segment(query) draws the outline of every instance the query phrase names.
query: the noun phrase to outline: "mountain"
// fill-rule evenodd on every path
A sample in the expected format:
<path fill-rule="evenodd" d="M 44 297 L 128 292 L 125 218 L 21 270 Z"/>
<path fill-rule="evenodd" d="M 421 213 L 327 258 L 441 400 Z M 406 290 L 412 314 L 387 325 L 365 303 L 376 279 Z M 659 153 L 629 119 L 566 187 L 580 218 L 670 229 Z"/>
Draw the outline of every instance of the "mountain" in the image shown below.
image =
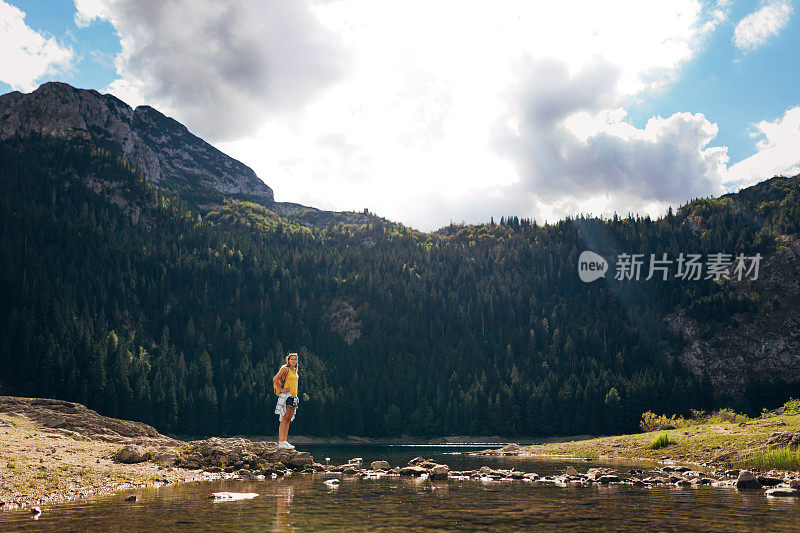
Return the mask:
<path fill-rule="evenodd" d="M 747 302 L 743 305 L 733 306 L 722 316 L 710 316 L 703 312 L 693 314 L 683 307 L 665 317 L 666 324 L 685 338 L 687 345 L 678 355 L 679 361 L 696 375 L 707 375 L 718 396 L 734 398 L 751 397 L 757 402 L 774 404 L 780 398 L 796 394 L 800 376 L 800 175 L 792 178 L 776 177 L 733 194 L 725 195 L 715 202 L 726 210 L 750 221 L 775 240 L 775 249 L 761 262 L 758 279 L 745 281 L 731 280 L 726 287 L 726 298 L 730 301 Z M 688 204 L 684 209 L 687 219 L 696 224 L 698 233 L 708 232 L 708 225 L 715 223 L 706 211 L 709 201 Z M 721 312 L 713 299 L 693 301 L 696 310 L 706 307 L 713 313 Z"/>
<path fill-rule="evenodd" d="M 273 191 L 247 166 L 223 153 L 189 132 L 186 127 L 149 106 L 139 106 L 134 109 L 110 94 L 103 95 L 93 90 L 82 90 L 63 83 L 49 82 L 28 94 L 13 92 L 0 96 L 0 139 L 6 139 L 12 136 L 36 134 L 91 141 L 95 145 L 121 154 L 127 161 L 141 170 L 152 182 L 201 201 L 211 202 L 221 199 L 223 195 L 254 201 L 268 205 L 274 202 Z"/>
<path fill-rule="evenodd" d="M 227 198 L 254 202 L 308 225 L 321 226 L 342 222 L 367 223 L 369 218 L 363 213 L 326 211 L 290 202 L 275 202 L 273 191 L 249 167 L 225 154 L 193 134 L 183 125 L 144 104 L 134 109 L 110 94 L 101 94 L 94 90 L 78 89 L 64 83 L 49 81 L 27 95 L 16 91 L 0 96 L 0 141 L 15 136 L 37 135 L 82 140 L 121 156 L 159 186 L 179 194 L 181 198 L 204 212 L 219 207 Z"/>
<path fill-rule="evenodd" d="M 163 431 L 186 433 L 273 433 L 271 380 L 287 350 L 301 352 L 301 413 L 292 428 L 303 433 L 378 436 L 468 434 L 537 436 L 634 431 L 642 411 L 677 413 L 728 406 L 755 413 L 800 393 L 797 240 L 800 236 L 800 178 L 776 177 L 729 196 L 696 200 L 662 217 L 571 218 L 543 226 L 514 216 L 501 218 L 500 224 L 453 225 L 428 235 L 366 213 L 333 213 L 224 193 L 208 185 L 189 186 L 185 173 L 169 181 L 153 179 L 110 134 L 124 126 L 66 127 L 82 106 L 72 102 L 37 113 L 13 103 L 26 95 L 1 96 L 0 187 L 0 343 L 0 388 L 6 393 L 78 401 L 103 414 L 142 421 Z M 578 278 L 578 258 L 587 248 L 609 259 L 622 253 L 763 255 L 760 279 L 616 280 L 612 274 L 588 284 Z M 169 158 L 152 144 L 153 161 Z M 79 90 L 76 97 L 111 99 Z"/>

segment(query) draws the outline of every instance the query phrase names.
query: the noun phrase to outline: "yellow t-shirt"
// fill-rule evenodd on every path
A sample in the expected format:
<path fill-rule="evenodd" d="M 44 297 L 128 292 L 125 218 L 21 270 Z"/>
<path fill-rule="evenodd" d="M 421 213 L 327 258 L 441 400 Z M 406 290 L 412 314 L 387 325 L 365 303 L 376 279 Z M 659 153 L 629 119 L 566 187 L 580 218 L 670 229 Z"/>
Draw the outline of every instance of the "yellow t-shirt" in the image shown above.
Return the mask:
<path fill-rule="evenodd" d="M 290 369 L 286 369 L 288 370 L 284 383 L 284 388 L 289 388 L 291 394 L 296 396 L 298 393 L 298 375 Z"/>

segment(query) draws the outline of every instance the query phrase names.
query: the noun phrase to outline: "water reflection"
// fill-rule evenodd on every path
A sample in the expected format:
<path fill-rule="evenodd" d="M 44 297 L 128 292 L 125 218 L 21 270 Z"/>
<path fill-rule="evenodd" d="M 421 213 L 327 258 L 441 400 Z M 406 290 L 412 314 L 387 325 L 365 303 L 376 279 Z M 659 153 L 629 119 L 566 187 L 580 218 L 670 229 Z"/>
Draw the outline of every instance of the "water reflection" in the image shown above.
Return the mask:
<path fill-rule="evenodd" d="M 277 503 L 276 510 L 276 518 L 274 531 L 279 532 L 283 532 L 290 531 L 290 511 L 294 493 L 294 487 L 287 484 L 278 488 L 276 499 Z"/>
<path fill-rule="evenodd" d="M 687 530 L 720 531 L 743 530 L 795 531 L 800 502 L 765 497 L 761 491 L 739 492 L 732 488 L 616 485 L 532 483 L 524 481 L 479 481 L 471 479 L 436 480 L 386 476 L 374 479 L 338 474 L 297 475 L 260 481 L 232 480 L 165 487 L 135 492 L 139 499 L 134 503 L 123 502 L 128 493 L 45 507 L 40 521 L 32 521 L 27 511 L 0 513 L 0 531 L 181 531 L 422 531 L 473 530 L 512 531 L 545 529 L 572 530 Z M 495 460 L 481 463 L 542 473 L 562 472 L 570 463 L 583 473 L 589 465 L 572 462 L 526 460 L 529 462 Z M 213 504 L 208 498 L 211 493 L 221 491 L 260 493 L 256 499 Z M 452 464 L 453 457 L 414 450 L 413 454 Z M 379 454 L 394 466 L 402 461 L 383 450 Z M 336 478 L 341 480 L 338 490 L 328 487 L 324 481 Z M 363 456 L 367 464 L 369 460 L 363 450 L 350 451 L 350 457 Z"/>

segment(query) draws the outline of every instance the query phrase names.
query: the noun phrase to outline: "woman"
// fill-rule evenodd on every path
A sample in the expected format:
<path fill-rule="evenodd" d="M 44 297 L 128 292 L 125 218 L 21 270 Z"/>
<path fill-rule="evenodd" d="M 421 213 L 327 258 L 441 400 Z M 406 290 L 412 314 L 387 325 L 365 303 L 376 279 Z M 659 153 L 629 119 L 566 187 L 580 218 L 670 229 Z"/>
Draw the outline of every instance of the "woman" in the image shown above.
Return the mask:
<path fill-rule="evenodd" d="M 286 356 L 286 362 L 273 379 L 274 390 L 279 396 L 275 410 L 280 420 L 279 427 L 279 440 L 278 447 L 286 449 L 294 449 L 294 446 L 287 442 L 288 436 L 289 424 L 293 421 L 299 401 L 298 394 L 298 353 L 291 353 Z"/>

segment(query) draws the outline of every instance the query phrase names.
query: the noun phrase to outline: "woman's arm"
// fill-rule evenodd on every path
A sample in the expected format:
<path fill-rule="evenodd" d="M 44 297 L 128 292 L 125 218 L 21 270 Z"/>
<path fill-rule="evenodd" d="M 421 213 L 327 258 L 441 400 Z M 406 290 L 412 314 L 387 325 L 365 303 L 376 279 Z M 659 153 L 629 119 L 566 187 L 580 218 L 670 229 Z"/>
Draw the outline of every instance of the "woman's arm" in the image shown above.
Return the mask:
<path fill-rule="evenodd" d="M 275 389 L 280 389 L 281 392 L 289 392 L 289 388 L 281 388 L 281 384 L 284 380 L 288 372 L 288 368 L 284 367 L 274 376 L 273 380 L 273 384 Z"/>

